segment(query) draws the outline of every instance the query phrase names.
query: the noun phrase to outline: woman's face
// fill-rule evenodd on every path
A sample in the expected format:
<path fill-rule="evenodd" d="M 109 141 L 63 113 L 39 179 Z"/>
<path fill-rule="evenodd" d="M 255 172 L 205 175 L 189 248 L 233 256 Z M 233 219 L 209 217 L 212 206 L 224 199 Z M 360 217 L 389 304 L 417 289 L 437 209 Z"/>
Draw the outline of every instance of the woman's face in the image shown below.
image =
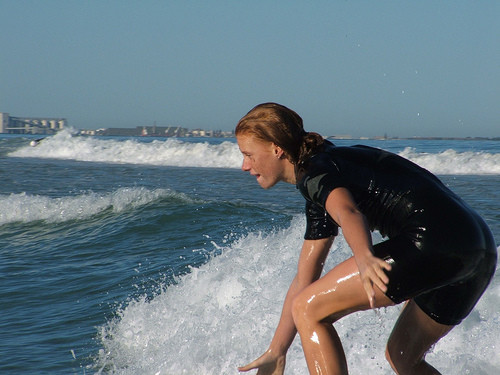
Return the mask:
<path fill-rule="evenodd" d="M 281 148 L 270 142 L 261 141 L 250 135 L 243 134 L 236 137 L 240 150 L 243 155 L 242 171 L 248 171 L 251 175 L 256 176 L 257 181 L 262 188 L 267 189 L 273 186 L 280 181 L 285 181 L 289 182 L 286 175 L 286 163 L 290 164 L 288 160 L 284 158 Z"/>

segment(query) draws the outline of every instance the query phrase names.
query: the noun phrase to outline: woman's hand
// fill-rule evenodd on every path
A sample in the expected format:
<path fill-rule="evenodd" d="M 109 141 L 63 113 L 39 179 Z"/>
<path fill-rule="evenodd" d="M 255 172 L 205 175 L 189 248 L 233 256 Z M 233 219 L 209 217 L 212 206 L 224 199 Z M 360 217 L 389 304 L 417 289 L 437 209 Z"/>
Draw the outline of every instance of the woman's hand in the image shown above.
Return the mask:
<path fill-rule="evenodd" d="M 285 355 L 280 355 L 276 356 L 268 349 L 262 356 L 250 363 L 244 366 L 238 368 L 239 371 L 244 372 L 254 369 L 258 369 L 257 375 L 283 375 L 285 367 L 286 357 Z"/>
<path fill-rule="evenodd" d="M 387 286 L 389 279 L 384 270 L 390 271 L 391 267 L 388 263 L 383 260 L 372 255 L 366 255 L 361 257 L 354 256 L 359 270 L 362 284 L 367 294 L 371 308 L 375 308 L 375 291 L 373 285 L 376 285 L 384 294 L 387 290 Z"/>
<path fill-rule="evenodd" d="M 299 260 L 297 273 L 290 285 L 283 306 L 282 312 L 278 326 L 268 349 L 264 354 L 254 361 L 237 369 L 244 372 L 254 369 L 258 370 L 257 375 L 283 375 L 284 373 L 287 351 L 294 339 L 297 332 L 295 326 L 292 315 L 292 304 L 295 297 L 305 288 L 319 278 L 323 269 L 323 265 L 333 241 L 333 237 L 314 240 L 305 240 L 303 244 Z"/>

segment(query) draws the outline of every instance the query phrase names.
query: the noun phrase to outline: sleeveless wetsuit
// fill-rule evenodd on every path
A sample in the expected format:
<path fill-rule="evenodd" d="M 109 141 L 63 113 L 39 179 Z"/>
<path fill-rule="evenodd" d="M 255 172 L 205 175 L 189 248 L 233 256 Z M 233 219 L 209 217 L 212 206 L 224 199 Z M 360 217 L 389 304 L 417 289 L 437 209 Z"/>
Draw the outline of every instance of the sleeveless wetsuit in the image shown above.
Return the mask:
<path fill-rule="evenodd" d="M 388 272 L 389 280 L 387 296 L 397 304 L 412 297 L 422 310 L 441 324 L 454 325 L 460 323 L 470 312 L 488 285 L 494 273 L 497 259 L 496 248 L 491 232 L 481 217 L 430 172 L 395 154 L 366 146 L 338 147 L 326 141 L 324 150 L 309 159 L 297 184 L 306 201 L 307 226 L 304 239 L 318 239 L 338 235 L 338 227 L 325 210 L 326 199 L 333 188 L 344 187 L 350 191 L 359 209 L 366 217 L 370 230 L 377 230 L 389 239 L 374 246 L 374 255 L 391 263 L 392 269 Z"/>

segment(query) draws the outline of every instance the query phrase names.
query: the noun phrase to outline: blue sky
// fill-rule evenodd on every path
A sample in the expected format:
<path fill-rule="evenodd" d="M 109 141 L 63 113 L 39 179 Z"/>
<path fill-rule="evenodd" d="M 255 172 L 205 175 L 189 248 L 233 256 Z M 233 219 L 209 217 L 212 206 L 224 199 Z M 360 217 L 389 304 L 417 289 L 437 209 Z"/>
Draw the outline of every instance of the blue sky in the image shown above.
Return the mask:
<path fill-rule="evenodd" d="M 500 2 L 496 0 L 386 1 L 236 1 L 158 1 L 0 0 L 0 111 L 16 116 L 39 117 L 66 117 L 75 128 L 128 127 L 152 125 L 231 130 L 239 119 L 256 104 L 267 101 L 276 101 L 296 110 L 304 119 L 306 130 L 314 130 L 326 135 L 349 134 L 355 136 L 500 136 Z"/>

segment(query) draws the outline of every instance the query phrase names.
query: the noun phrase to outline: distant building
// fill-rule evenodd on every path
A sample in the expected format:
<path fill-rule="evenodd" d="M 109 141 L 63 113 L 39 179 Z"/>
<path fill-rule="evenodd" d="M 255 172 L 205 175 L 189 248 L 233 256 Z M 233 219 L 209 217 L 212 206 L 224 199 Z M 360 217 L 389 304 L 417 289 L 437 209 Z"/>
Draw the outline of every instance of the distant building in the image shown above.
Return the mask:
<path fill-rule="evenodd" d="M 92 136 L 111 136 L 134 137 L 142 136 L 153 137 L 230 137 L 234 137 L 234 131 L 208 130 L 199 129 L 191 130 L 190 129 L 177 126 L 173 126 L 165 127 L 153 125 L 154 126 L 138 126 L 134 128 L 103 128 L 95 130 L 80 130 L 78 134 Z"/>
<path fill-rule="evenodd" d="M 114 136 L 138 136 L 161 137 L 186 137 L 189 129 L 175 126 L 169 127 L 164 127 L 153 125 L 155 126 L 138 126 L 134 128 L 107 128 L 96 130 L 93 135 Z M 89 134 L 87 130 L 84 134 Z"/>
<path fill-rule="evenodd" d="M 6 131 L 5 129 L 8 127 L 9 123 L 9 114 L 0 112 L 0 133 L 5 133 Z"/>
<path fill-rule="evenodd" d="M 68 126 L 66 118 L 37 118 L 17 117 L 9 116 L 9 113 L 0 112 L 0 133 L 17 134 L 54 134 L 60 130 Z"/>

